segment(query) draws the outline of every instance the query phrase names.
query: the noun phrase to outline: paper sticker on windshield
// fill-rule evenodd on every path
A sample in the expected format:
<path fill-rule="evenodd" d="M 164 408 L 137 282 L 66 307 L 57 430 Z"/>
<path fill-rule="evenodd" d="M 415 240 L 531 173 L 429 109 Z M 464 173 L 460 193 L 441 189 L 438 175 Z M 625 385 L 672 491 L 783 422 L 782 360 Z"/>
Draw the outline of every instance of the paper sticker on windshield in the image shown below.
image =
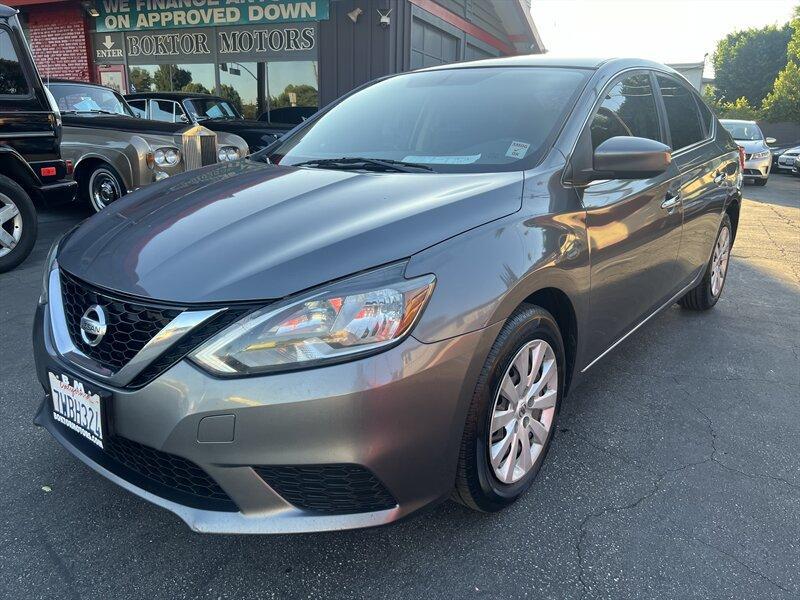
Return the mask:
<path fill-rule="evenodd" d="M 447 164 L 456 165 L 471 164 L 480 159 L 481 154 L 476 155 L 448 156 L 422 156 L 410 155 L 403 158 L 403 162 L 419 163 L 424 164 Z"/>
<path fill-rule="evenodd" d="M 507 151 L 505 156 L 510 158 L 519 159 L 523 158 L 527 152 L 531 144 L 513 140 Z"/>

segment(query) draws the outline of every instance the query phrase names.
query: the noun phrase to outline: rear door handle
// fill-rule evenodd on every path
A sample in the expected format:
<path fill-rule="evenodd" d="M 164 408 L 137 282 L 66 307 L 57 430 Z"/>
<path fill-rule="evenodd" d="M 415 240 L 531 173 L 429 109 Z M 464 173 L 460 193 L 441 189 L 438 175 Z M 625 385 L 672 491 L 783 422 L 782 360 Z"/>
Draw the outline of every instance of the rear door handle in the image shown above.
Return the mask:
<path fill-rule="evenodd" d="M 680 194 L 676 194 L 668 193 L 665 200 L 661 203 L 661 208 L 666 210 L 670 212 L 676 208 L 680 203 Z"/>

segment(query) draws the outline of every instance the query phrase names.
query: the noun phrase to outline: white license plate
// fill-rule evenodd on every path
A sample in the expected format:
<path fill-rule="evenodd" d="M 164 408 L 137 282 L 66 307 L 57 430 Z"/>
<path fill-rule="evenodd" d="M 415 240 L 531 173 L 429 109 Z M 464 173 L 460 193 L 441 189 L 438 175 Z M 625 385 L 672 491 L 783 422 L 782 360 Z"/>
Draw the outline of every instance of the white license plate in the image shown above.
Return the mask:
<path fill-rule="evenodd" d="M 82 383 L 65 375 L 57 376 L 49 371 L 49 377 L 53 407 L 53 416 L 56 421 L 66 426 L 103 448 L 103 437 L 101 403 L 99 395 L 88 392 Z"/>

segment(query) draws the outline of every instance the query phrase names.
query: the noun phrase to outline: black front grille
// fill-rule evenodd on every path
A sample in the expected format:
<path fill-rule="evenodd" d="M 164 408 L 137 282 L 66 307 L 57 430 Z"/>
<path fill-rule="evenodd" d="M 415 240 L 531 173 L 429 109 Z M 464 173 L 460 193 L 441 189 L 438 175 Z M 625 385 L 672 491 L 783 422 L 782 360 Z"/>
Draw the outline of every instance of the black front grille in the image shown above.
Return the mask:
<path fill-rule="evenodd" d="M 122 298 L 96 288 L 61 271 L 61 284 L 66 323 L 73 342 L 83 353 L 115 372 L 128 363 L 157 333 L 182 312 L 180 308 L 143 304 Z M 107 315 L 107 332 L 98 345 L 92 346 L 84 342 L 81 336 L 80 321 L 85 311 L 94 304 L 102 306 Z"/>
<path fill-rule="evenodd" d="M 105 441 L 105 452 L 112 459 L 151 482 L 183 495 L 201 500 L 200 506 L 203 507 L 202 501 L 212 501 L 221 510 L 238 510 L 230 498 L 212 478 L 201 468 L 187 459 L 149 447 L 123 437 L 114 436 Z"/>
<path fill-rule="evenodd" d="M 137 388 L 142 387 L 176 363 L 213 336 L 244 316 L 251 308 L 231 308 L 211 318 L 194 329 L 158 357 L 143 370 L 127 385 L 131 388 Z"/>
<path fill-rule="evenodd" d="M 291 504 L 301 509 L 328 514 L 349 514 L 375 511 L 395 508 L 397 502 L 381 482 L 368 470 L 360 465 L 348 464 L 332 464 L 328 465 L 282 466 L 259 466 L 253 467 L 266 483 Z"/>
<path fill-rule="evenodd" d="M 58 424 L 54 424 L 71 443 L 92 460 L 124 480 L 159 497 L 187 506 L 195 508 L 228 512 L 235 512 L 239 510 L 236 504 L 202 468 L 187 459 L 146 446 L 134 441 L 107 432 L 103 450 L 82 436 Z"/>

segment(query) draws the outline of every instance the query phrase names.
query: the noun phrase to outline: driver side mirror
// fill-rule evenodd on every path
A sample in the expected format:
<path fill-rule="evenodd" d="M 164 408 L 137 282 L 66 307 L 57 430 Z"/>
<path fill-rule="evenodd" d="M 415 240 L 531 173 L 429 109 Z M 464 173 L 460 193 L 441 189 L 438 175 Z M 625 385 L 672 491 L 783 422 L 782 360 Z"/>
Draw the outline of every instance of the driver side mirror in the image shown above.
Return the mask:
<path fill-rule="evenodd" d="M 769 145 L 775 144 L 777 142 L 776 138 L 772 137 L 766 137 L 765 142 Z"/>
<path fill-rule="evenodd" d="M 589 181 L 611 179 L 645 179 L 654 177 L 667 171 L 671 163 L 671 151 L 670 147 L 660 142 L 645 138 L 630 136 L 617 136 L 608 139 L 601 143 L 595 150 L 593 156 L 593 171 L 590 175 Z"/>

